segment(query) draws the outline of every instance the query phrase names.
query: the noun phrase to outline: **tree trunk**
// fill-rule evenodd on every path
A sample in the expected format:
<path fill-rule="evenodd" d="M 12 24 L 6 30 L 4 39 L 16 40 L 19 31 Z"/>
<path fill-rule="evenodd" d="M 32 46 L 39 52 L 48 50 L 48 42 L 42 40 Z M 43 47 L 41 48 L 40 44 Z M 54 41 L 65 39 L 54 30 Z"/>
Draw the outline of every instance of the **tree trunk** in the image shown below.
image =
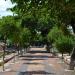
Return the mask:
<path fill-rule="evenodd" d="M 72 70 L 74 70 L 75 62 L 74 63 L 75 59 L 75 47 L 74 47 L 72 52 L 70 60 L 71 60 L 70 63 L 69 69 Z M 71 25 L 74 33 L 75 35 L 75 21 L 72 17 L 71 21 Z"/>
<path fill-rule="evenodd" d="M 71 21 L 71 25 L 74 33 L 75 33 L 75 20 L 73 18 Z"/>
<path fill-rule="evenodd" d="M 71 62 L 70 60 L 70 65 L 69 69 L 72 70 L 74 70 L 75 64 L 75 48 L 74 48 L 71 55 L 71 60 L 70 58 Z"/>
<path fill-rule="evenodd" d="M 74 63 L 74 60 L 71 59 L 69 68 L 70 70 L 74 70 L 74 65 L 75 67 Z"/>
<path fill-rule="evenodd" d="M 24 55 L 26 52 L 26 48 L 24 48 Z"/>
<path fill-rule="evenodd" d="M 27 54 L 28 49 L 26 46 L 26 52 Z"/>
<path fill-rule="evenodd" d="M 48 42 L 46 45 L 47 52 L 50 53 L 50 44 Z"/>
<path fill-rule="evenodd" d="M 19 56 L 19 49 L 18 51 L 18 58 Z"/>
<path fill-rule="evenodd" d="M 3 52 L 4 50 L 3 55 L 3 71 L 5 71 L 4 65 L 5 61 L 4 63 L 5 59 L 5 47 L 3 45 Z"/>
<path fill-rule="evenodd" d="M 46 48 L 48 53 L 50 53 L 50 49 L 48 45 Z"/>
<path fill-rule="evenodd" d="M 64 59 L 63 52 L 62 54 L 62 59 Z"/>
<path fill-rule="evenodd" d="M 6 42 L 6 35 L 4 36 L 4 40 L 3 51 L 3 71 L 5 71 L 4 65 L 5 61 L 5 54 Z"/>
<path fill-rule="evenodd" d="M 19 59 L 19 55 L 20 47 L 21 46 L 17 45 L 17 49 L 18 55 L 17 55 Z"/>

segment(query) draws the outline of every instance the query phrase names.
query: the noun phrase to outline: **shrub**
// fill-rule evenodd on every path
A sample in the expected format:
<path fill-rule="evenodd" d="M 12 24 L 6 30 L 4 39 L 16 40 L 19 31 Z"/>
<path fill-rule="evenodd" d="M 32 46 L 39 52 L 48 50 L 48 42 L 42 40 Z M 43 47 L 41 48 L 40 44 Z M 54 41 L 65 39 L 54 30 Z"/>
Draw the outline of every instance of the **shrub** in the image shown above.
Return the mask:
<path fill-rule="evenodd" d="M 47 38 L 48 36 L 48 41 L 53 42 L 51 43 L 55 42 L 56 39 L 59 39 L 57 38 L 63 35 L 63 34 L 61 30 L 57 27 L 53 27 L 53 29 L 49 32 Z"/>
<path fill-rule="evenodd" d="M 55 45 L 59 52 L 62 53 L 62 57 L 63 55 L 63 53 L 70 53 L 71 52 L 73 48 L 74 42 L 72 38 L 68 36 L 64 36 L 63 34 L 63 36 L 58 38 L 58 39 L 55 40 Z"/>

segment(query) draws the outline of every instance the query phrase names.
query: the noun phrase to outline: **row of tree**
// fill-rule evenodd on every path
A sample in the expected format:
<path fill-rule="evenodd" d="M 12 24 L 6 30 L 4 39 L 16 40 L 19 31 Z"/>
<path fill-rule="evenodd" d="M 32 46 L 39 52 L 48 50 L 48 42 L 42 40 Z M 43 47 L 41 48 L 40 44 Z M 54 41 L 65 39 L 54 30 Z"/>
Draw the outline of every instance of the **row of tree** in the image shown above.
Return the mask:
<path fill-rule="evenodd" d="M 24 47 L 28 47 L 30 43 L 31 35 L 31 33 L 29 29 L 27 28 L 22 28 L 20 24 L 20 21 L 16 21 L 15 18 L 16 17 L 8 16 L 6 17 L 2 17 L 4 18 L 0 19 L 0 40 L 4 42 L 6 44 L 7 44 L 7 40 L 9 40 L 15 47 L 19 46 L 20 48 L 20 46 L 24 48 Z"/>
<path fill-rule="evenodd" d="M 67 29 L 68 33 L 67 31 L 65 36 L 64 32 L 58 27 L 56 26 L 52 28 L 50 32 L 49 31 L 47 38 L 48 36 L 48 41 L 50 41 L 54 47 L 56 47 L 61 54 L 62 52 L 62 59 L 63 57 L 64 52 L 65 53 L 69 53 L 69 55 L 70 55 L 74 47 L 75 41 L 74 37 L 70 31 L 70 30 Z"/>
<path fill-rule="evenodd" d="M 21 52 L 22 54 L 22 50 L 23 48 L 26 53 L 27 49 L 29 46 L 31 42 L 30 43 L 31 38 L 31 34 L 32 35 L 29 29 L 25 27 L 23 27 L 25 28 L 21 27 L 20 20 L 15 20 L 15 17 L 13 16 L 5 16 L 7 17 L 2 17 L 0 20 L 0 42 L 3 43 L 1 42 L 5 43 L 2 45 L 4 51 L 3 56 L 3 71 L 4 69 L 4 64 L 5 58 L 4 60 L 6 53 L 6 47 L 12 45 L 13 46 L 12 49 L 14 46 L 14 51 L 17 51 L 18 53 L 19 56 L 19 51 L 22 56 Z M 11 49 L 10 51 L 12 52 Z"/>
<path fill-rule="evenodd" d="M 13 23 L 15 23 L 15 25 L 13 25 L 19 27 L 20 29 L 19 29 L 22 33 L 19 32 L 20 36 L 18 38 L 20 39 L 16 39 L 22 41 L 23 40 L 24 41 L 24 43 L 23 42 L 20 42 L 20 45 L 22 45 L 23 46 L 23 43 L 24 45 L 27 45 L 27 43 L 30 43 L 28 42 L 29 40 L 28 39 L 30 39 L 31 38 L 30 42 L 33 43 L 33 41 L 35 40 L 36 36 L 37 35 L 37 32 L 40 32 L 41 33 L 41 35 L 43 38 L 42 38 L 42 42 L 47 45 L 47 49 L 49 51 L 49 46 L 51 43 L 55 43 L 56 48 L 61 52 L 62 52 L 62 55 L 63 53 L 68 51 L 70 53 L 71 51 L 74 47 L 73 45 L 74 43 L 73 43 L 73 39 L 74 37 L 70 33 L 67 28 L 68 26 L 72 26 L 73 32 L 75 33 L 75 0 L 11 0 L 12 3 L 16 3 L 16 5 L 13 8 L 10 8 L 10 10 L 17 14 L 17 16 L 14 17 L 15 21 L 14 20 L 11 20 L 14 21 Z M 4 37 L 4 40 L 6 40 L 8 35 L 8 38 L 11 37 L 11 36 L 9 36 L 10 33 L 9 32 L 11 32 L 11 30 L 13 30 L 13 29 L 12 29 L 13 27 L 11 27 L 12 24 L 10 25 L 9 26 L 7 24 L 9 32 L 6 29 L 7 33 L 5 33 L 5 31 L 3 31 L 3 33 L 2 33 Z M 14 44 L 15 42 L 18 42 L 15 40 L 15 38 L 17 38 L 16 36 L 18 35 L 18 32 L 17 31 L 14 33 L 16 27 L 14 29 L 14 31 L 12 31 L 13 33 L 11 33 L 13 36 L 12 36 L 14 39 L 12 39 L 14 41 Z M 71 57 L 72 61 L 74 61 L 75 59 L 73 59 L 75 57 L 74 53 L 75 54 L 75 48 L 72 55 L 73 57 Z M 16 32 L 17 32 L 17 35 L 15 35 L 15 37 L 14 37 L 13 33 L 16 34 Z M 24 38 L 21 37 L 21 35 L 24 36 Z M 28 31 L 27 30 L 26 31 L 24 29 L 28 29 Z M 47 39 L 47 35 L 48 35 L 48 39 Z M 26 34 L 26 32 L 29 34 Z M 26 38 L 26 36 L 29 36 Z M 10 29 L 9 27 L 11 27 Z M 31 35 L 31 37 L 29 35 Z M 19 44 L 19 43 L 16 43 Z M 9 20 L 11 22 L 11 21 Z M 31 32 L 29 33 L 29 32 Z M 32 39 L 34 39 L 32 40 Z M 5 23 L 6 24 L 6 23 Z M 4 26 L 3 26 L 4 27 Z M 3 30 L 3 29 L 2 29 Z M 4 30 L 5 30 L 5 29 Z M 24 31 L 23 30 L 24 30 Z M 23 32 L 22 31 L 23 31 Z M 25 32 L 25 33 L 24 33 Z M 24 33 L 24 34 L 23 34 Z M 26 34 L 26 35 L 25 34 Z M 25 38 L 25 39 L 24 39 Z M 23 39 L 24 39 L 24 40 Z M 27 39 L 27 40 L 26 40 Z M 49 40 L 48 40 L 49 39 Z M 15 41 L 14 40 L 15 40 Z M 28 40 L 28 41 L 27 41 Z M 18 41 L 19 42 L 19 41 Z M 26 42 L 26 43 L 25 43 Z M 73 63 L 73 62 L 72 63 Z"/>

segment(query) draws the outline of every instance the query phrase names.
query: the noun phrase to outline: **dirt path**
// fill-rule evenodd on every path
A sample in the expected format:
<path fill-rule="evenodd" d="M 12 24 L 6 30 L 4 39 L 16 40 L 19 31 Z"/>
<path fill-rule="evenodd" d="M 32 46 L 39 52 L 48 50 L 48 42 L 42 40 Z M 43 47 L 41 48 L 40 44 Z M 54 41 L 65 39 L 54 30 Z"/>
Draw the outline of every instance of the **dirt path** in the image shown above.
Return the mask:
<path fill-rule="evenodd" d="M 11 66 L 11 71 L 5 72 L 1 72 L 0 75 L 75 75 L 75 71 L 70 71 L 66 70 L 67 66 L 63 63 L 62 62 L 59 58 L 54 57 L 52 54 L 48 53 L 47 54 L 44 48 L 32 48 L 29 53 L 28 53 L 22 57 L 21 56 L 19 60 L 16 60 L 20 63 L 16 63 L 12 65 Z"/>

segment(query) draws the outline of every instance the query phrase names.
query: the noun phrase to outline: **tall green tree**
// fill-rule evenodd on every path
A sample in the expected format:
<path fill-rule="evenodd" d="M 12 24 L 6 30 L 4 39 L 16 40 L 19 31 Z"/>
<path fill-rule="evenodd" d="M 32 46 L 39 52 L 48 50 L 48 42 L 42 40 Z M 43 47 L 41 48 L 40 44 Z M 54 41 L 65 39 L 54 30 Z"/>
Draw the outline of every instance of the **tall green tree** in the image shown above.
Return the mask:
<path fill-rule="evenodd" d="M 15 31 L 17 31 L 16 27 L 17 28 L 15 24 L 15 22 L 13 18 L 14 17 L 8 16 L 7 17 L 3 17 L 0 21 L 0 32 L 3 37 L 3 39 L 2 39 L 5 44 L 5 46 L 2 48 L 4 49 L 3 60 L 4 62 L 5 54 L 5 48 L 7 42 L 6 41 L 7 39 L 11 37 L 16 33 L 18 33 Z M 4 69 L 4 63 L 3 65 L 3 71 Z"/>

